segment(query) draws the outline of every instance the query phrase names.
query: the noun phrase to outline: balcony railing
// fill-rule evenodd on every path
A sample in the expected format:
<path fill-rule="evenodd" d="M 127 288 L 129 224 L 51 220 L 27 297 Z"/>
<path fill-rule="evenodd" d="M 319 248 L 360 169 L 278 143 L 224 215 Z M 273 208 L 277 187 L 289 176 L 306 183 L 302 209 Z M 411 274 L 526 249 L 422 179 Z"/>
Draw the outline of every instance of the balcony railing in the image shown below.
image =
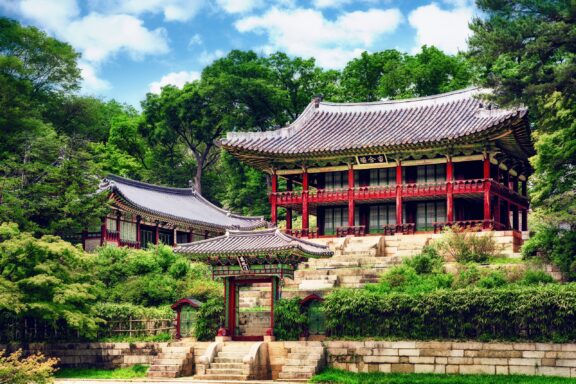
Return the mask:
<path fill-rule="evenodd" d="M 349 235 L 358 236 L 364 236 L 365 234 L 365 226 L 361 225 L 362 226 L 349 226 L 337 227 L 336 230 L 336 236 L 339 237 L 344 237 Z"/>
<path fill-rule="evenodd" d="M 416 197 L 430 197 L 446 195 L 448 191 L 448 185 L 452 184 L 452 190 L 454 194 L 483 193 L 485 182 L 489 182 L 492 190 L 506 198 L 513 199 L 526 204 L 529 203 L 527 197 L 520 194 L 504 185 L 498 183 L 492 179 L 467 179 L 465 180 L 454 180 L 450 182 L 446 181 L 427 183 L 409 183 L 401 185 L 402 196 L 407 198 Z M 391 199 L 396 196 L 396 185 L 384 185 L 380 186 L 369 186 L 355 187 L 352 191 L 353 200 L 376 200 Z M 309 203 L 320 203 L 343 202 L 348 201 L 350 192 L 348 188 L 335 188 L 331 189 L 310 189 L 308 192 L 308 199 Z M 284 191 L 275 193 L 272 197 L 276 196 L 276 201 L 278 205 L 301 204 L 303 199 L 303 191 Z"/>
<path fill-rule="evenodd" d="M 386 224 L 382 227 L 383 233 L 384 235 L 407 234 L 414 234 L 415 232 L 416 227 L 415 223 L 405 223 L 401 224 Z"/>
<path fill-rule="evenodd" d="M 119 237 L 119 233 L 118 231 L 108 230 L 106 232 L 106 240 L 111 241 L 118 241 Z"/>
<path fill-rule="evenodd" d="M 125 246 L 131 248 L 140 249 L 140 243 L 136 241 L 127 240 L 123 239 L 120 239 L 119 244 L 121 246 Z"/>
<path fill-rule="evenodd" d="M 318 229 L 316 228 L 312 228 L 308 229 L 285 229 L 284 232 L 289 235 L 295 237 L 300 238 L 304 237 L 313 238 L 317 238 L 318 236 Z"/>

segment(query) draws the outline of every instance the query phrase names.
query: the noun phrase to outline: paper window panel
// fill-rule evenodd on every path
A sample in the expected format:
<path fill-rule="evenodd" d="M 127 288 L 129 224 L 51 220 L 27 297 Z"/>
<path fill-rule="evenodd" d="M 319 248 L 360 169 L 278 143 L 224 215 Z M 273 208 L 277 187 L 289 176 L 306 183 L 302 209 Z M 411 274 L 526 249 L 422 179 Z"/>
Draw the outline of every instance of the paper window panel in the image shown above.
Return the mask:
<path fill-rule="evenodd" d="M 123 240 L 135 242 L 137 239 L 137 228 L 136 223 L 120 221 L 120 238 Z"/>
<path fill-rule="evenodd" d="M 108 218 L 106 220 L 107 230 L 112 231 L 117 231 L 117 223 L 116 219 Z"/>

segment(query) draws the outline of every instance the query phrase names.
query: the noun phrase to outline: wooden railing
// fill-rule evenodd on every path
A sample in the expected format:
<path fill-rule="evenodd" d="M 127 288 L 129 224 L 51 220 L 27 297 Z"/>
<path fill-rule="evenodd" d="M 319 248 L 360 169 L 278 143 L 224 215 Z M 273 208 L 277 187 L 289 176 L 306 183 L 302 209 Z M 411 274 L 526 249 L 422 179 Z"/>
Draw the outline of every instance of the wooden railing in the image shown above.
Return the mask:
<path fill-rule="evenodd" d="M 337 227 L 336 230 L 336 236 L 339 237 L 344 237 L 349 235 L 356 236 L 364 236 L 365 234 L 365 226 L 361 225 L 362 226 L 349 226 Z"/>
<path fill-rule="evenodd" d="M 440 233 L 443 229 L 447 227 L 451 227 L 455 226 L 462 229 L 474 231 L 480 231 L 484 229 L 492 228 L 493 224 L 491 220 L 486 221 L 484 220 L 462 220 L 464 221 L 442 222 L 437 222 L 433 223 L 434 233 Z"/>
<path fill-rule="evenodd" d="M 124 246 L 137 249 L 140 249 L 141 246 L 139 242 L 135 241 L 120 239 L 119 244 L 120 246 Z"/>
<path fill-rule="evenodd" d="M 396 185 L 386 185 L 384 186 L 368 186 L 358 187 L 354 189 L 354 198 L 359 200 L 372 199 L 379 199 L 394 198 L 396 195 Z"/>
<path fill-rule="evenodd" d="M 433 182 L 431 183 L 420 183 L 406 184 L 402 185 L 402 197 L 423 196 L 434 196 L 438 195 L 445 194 L 447 190 L 447 182 Z"/>
<path fill-rule="evenodd" d="M 108 230 L 106 232 L 106 240 L 113 241 L 118 241 L 119 237 L 119 233 L 118 231 Z"/>
<path fill-rule="evenodd" d="M 453 188 L 453 193 L 479 193 L 483 192 L 485 180 L 483 179 L 472 179 L 470 180 L 455 180 L 452 182 Z"/>
<path fill-rule="evenodd" d="M 288 204 L 301 203 L 302 201 L 302 191 L 284 191 L 282 192 L 278 192 L 276 193 L 277 203 L 280 204 Z"/>
<path fill-rule="evenodd" d="M 285 229 L 284 232 L 289 235 L 295 237 L 300 238 L 304 237 L 311 238 L 317 238 L 318 236 L 318 229 L 316 228 L 312 228 L 308 229 Z"/>
<path fill-rule="evenodd" d="M 325 202 L 342 201 L 348 199 L 348 188 L 336 188 L 334 189 L 327 189 L 309 190 L 309 202 Z"/>
<path fill-rule="evenodd" d="M 414 234 L 415 232 L 415 227 L 416 229 L 415 223 L 405 223 L 401 224 L 386 224 L 382 227 L 384 236 L 385 235 L 406 234 Z"/>

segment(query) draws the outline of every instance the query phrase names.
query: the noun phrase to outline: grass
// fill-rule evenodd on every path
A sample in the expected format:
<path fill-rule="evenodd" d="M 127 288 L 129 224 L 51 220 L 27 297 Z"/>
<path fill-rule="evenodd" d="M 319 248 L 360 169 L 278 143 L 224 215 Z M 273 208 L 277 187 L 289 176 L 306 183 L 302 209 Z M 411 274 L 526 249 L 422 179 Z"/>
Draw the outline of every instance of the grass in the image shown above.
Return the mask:
<path fill-rule="evenodd" d="M 128 342 L 132 343 L 139 342 L 167 342 L 172 340 L 172 336 L 169 332 L 164 332 L 154 335 L 149 335 L 129 336 L 125 335 L 117 336 L 104 337 L 98 338 L 97 342 Z"/>
<path fill-rule="evenodd" d="M 89 368 L 85 369 L 79 368 L 63 368 L 56 372 L 55 377 L 58 378 L 91 379 L 124 379 L 141 378 L 145 377 L 148 369 L 148 366 L 138 364 L 130 367 L 113 369 L 95 369 Z"/>
<path fill-rule="evenodd" d="M 561 384 L 576 383 L 576 380 L 568 378 L 553 377 L 512 375 L 508 376 L 488 375 L 451 375 L 429 374 L 397 374 L 375 373 L 356 373 L 334 369 L 329 369 L 311 378 L 311 382 L 318 383 L 345 384 L 368 384 L 372 383 L 391 384 L 495 384 Z"/>
<path fill-rule="evenodd" d="M 499 257 L 494 257 L 489 259 L 489 264 L 494 264 L 498 265 L 505 264 L 519 264 L 526 263 L 526 261 L 520 258 Z"/>

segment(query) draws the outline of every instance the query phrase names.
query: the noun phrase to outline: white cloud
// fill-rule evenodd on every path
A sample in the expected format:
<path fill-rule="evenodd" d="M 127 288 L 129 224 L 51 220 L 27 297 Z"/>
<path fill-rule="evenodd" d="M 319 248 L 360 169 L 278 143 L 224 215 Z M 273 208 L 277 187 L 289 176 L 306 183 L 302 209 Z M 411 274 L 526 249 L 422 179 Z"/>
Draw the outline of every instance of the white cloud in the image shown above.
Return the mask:
<path fill-rule="evenodd" d="M 197 33 L 190 38 L 190 39 L 188 43 L 188 48 L 189 48 L 196 45 L 201 45 L 203 44 L 203 40 L 201 35 Z"/>
<path fill-rule="evenodd" d="M 149 87 L 150 92 L 158 94 L 161 92 L 161 87 L 168 85 L 173 85 L 182 88 L 186 83 L 201 79 L 200 78 L 200 72 L 194 71 L 181 71 L 179 72 L 173 72 L 168 74 L 164 76 L 158 81 L 152 82 Z"/>
<path fill-rule="evenodd" d="M 435 3 L 419 7 L 410 13 L 409 18 L 409 22 L 412 27 L 416 29 L 416 45 L 413 50 L 418 51 L 422 45 L 433 45 L 446 52 L 453 54 L 467 49 L 467 38 L 471 35 L 471 31 L 468 26 L 473 17 L 474 9 L 470 6 L 466 6 L 466 1 L 454 0 L 444 0 L 458 6 L 450 10 L 443 10 Z"/>
<path fill-rule="evenodd" d="M 273 8 L 261 16 L 252 16 L 243 18 L 236 22 L 235 27 L 240 32 L 253 32 L 267 35 L 269 43 L 265 50 L 283 50 L 289 54 L 307 57 L 315 57 L 319 65 L 329 68 L 339 68 L 345 65 L 349 60 L 365 50 L 369 50 L 380 37 L 396 30 L 402 20 L 402 13 L 397 8 L 385 10 L 375 9 L 345 13 L 340 14 L 334 21 L 326 19 L 322 13 L 316 10 L 299 8 L 290 10 Z"/>
<path fill-rule="evenodd" d="M 108 81 L 101 79 L 97 76 L 95 68 L 91 64 L 84 61 L 80 61 L 78 65 L 81 71 L 81 74 L 83 79 L 82 84 L 82 88 L 84 92 L 89 93 L 96 93 L 110 89 L 111 85 Z"/>
<path fill-rule="evenodd" d="M 79 15 L 79 8 L 75 0 L 45 1 L 47 0 L 24 0 L 19 3 L 19 7 L 16 8 L 22 15 L 39 23 L 41 27 L 51 30 L 55 30 L 63 26 L 71 19 Z"/>
<path fill-rule="evenodd" d="M 313 3 L 314 7 L 319 8 L 339 8 L 352 2 L 352 0 L 314 0 Z"/>
<path fill-rule="evenodd" d="M 116 13 L 124 13 L 138 16 L 146 13 L 157 14 L 163 14 L 165 21 L 186 21 L 195 17 L 206 4 L 206 0 L 90 0 L 90 8 L 92 11 L 111 14 Z"/>
<path fill-rule="evenodd" d="M 237 14 L 246 13 L 251 11 L 264 5 L 262 0 L 216 0 L 218 5 L 225 11 L 232 14 Z"/>
<path fill-rule="evenodd" d="M 71 22 L 67 25 L 57 30 L 58 34 L 64 37 L 75 47 L 83 53 L 83 58 L 88 61 L 98 63 L 121 51 L 128 53 L 133 59 L 138 60 L 144 56 L 165 53 L 169 51 L 165 30 L 161 28 L 150 30 L 143 26 L 143 22 L 134 16 L 126 15 L 112 15 L 108 16 L 92 13 L 85 17 Z"/>
<path fill-rule="evenodd" d="M 224 56 L 224 51 L 218 49 L 212 52 L 204 51 L 200 54 L 198 58 L 198 62 L 203 65 L 207 65 L 211 63 L 215 60 Z"/>

